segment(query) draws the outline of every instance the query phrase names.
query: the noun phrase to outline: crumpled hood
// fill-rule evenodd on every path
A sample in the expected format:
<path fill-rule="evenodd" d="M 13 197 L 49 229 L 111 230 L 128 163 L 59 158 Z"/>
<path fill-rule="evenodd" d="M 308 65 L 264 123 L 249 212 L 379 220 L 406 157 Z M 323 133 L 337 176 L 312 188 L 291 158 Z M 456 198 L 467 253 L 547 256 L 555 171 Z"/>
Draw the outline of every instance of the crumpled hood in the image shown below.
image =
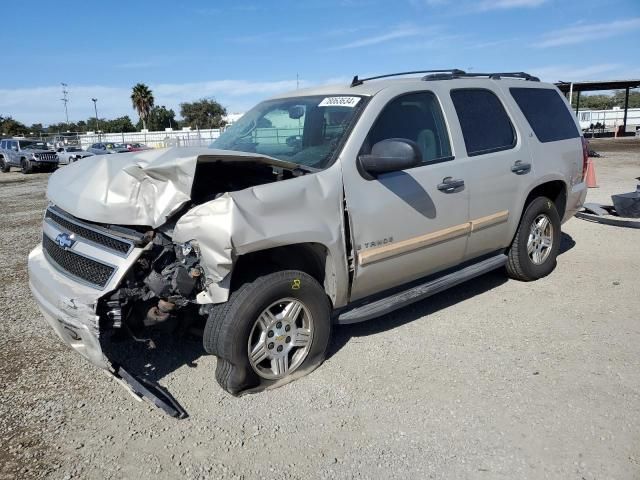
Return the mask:
<path fill-rule="evenodd" d="M 278 164 L 287 163 L 249 153 L 201 148 L 173 148 L 150 150 L 112 155 L 100 155 L 73 163 L 54 173 L 50 178 L 47 190 L 47 198 L 60 208 L 81 219 L 100 223 L 157 227 L 166 222 L 167 218 L 189 200 L 198 158 L 206 157 L 215 160 L 245 160 L 258 158 L 267 163 Z"/>

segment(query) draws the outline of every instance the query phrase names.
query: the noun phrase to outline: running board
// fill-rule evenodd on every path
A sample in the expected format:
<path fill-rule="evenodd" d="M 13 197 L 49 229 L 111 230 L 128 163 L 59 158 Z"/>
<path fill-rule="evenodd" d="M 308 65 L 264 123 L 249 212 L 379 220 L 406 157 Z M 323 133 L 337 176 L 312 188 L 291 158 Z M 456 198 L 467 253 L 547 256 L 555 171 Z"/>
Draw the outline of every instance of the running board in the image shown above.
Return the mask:
<path fill-rule="evenodd" d="M 461 269 L 405 290 L 369 303 L 342 312 L 337 319 L 338 324 L 350 324 L 364 321 L 390 313 L 398 309 L 431 296 L 459 284 L 505 265 L 508 257 L 502 253 Z"/>

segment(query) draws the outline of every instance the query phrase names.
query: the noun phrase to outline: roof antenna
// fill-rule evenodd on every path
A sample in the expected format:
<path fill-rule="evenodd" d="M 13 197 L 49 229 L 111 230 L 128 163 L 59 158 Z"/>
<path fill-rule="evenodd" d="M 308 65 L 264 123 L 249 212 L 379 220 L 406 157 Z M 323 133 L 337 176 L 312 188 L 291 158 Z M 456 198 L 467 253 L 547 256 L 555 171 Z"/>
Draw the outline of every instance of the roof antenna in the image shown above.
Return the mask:
<path fill-rule="evenodd" d="M 355 75 L 351 83 L 351 87 L 362 85 L 364 82 L 358 78 L 358 75 Z"/>

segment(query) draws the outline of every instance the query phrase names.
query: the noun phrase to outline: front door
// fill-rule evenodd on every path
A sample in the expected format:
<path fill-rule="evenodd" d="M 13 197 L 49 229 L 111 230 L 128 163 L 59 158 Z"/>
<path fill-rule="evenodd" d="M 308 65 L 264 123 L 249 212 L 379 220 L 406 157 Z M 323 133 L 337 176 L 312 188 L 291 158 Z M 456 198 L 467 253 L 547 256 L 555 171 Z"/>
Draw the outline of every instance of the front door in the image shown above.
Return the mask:
<path fill-rule="evenodd" d="M 8 142 L 9 148 L 9 160 L 12 165 L 16 166 L 20 166 L 20 157 L 18 145 L 18 141 L 14 140 L 12 140 Z"/>
<path fill-rule="evenodd" d="M 450 139 L 439 102 L 435 94 L 429 91 L 404 94 L 389 100 L 364 140 L 360 153 L 370 153 L 373 144 L 385 139 L 400 138 L 417 142 L 423 157 L 422 164 L 411 169 L 382 174 L 373 179 L 356 170 L 356 158 L 343 159 L 343 164 L 346 201 L 355 253 L 355 269 L 350 300 L 358 299 L 458 264 L 463 258 L 469 231 L 468 214 L 468 193 L 464 183 L 464 168 L 452 154 Z"/>

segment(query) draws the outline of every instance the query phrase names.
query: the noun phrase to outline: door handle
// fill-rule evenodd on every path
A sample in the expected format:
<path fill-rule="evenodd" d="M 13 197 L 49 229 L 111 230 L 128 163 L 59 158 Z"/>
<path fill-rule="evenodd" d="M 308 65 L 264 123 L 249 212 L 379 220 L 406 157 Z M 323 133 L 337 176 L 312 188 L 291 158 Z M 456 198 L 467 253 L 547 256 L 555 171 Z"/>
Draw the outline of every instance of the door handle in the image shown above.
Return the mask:
<path fill-rule="evenodd" d="M 515 162 L 515 163 L 511 168 L 512 172 L 518 175 L 521 175 L 529 173 L 531 169 L 531 164 L 529 163 L 523 163 L 523 162 L 519 160 Z"/>
<path fill-rule="evenodd" d="M 455 179 L 452 177 L 445 177 L 440 184 L 437 185 L 437 189 L 445 193 L 454 193 L 461 190 L 465 186 L 464 180 L 460 179 Z"/>

